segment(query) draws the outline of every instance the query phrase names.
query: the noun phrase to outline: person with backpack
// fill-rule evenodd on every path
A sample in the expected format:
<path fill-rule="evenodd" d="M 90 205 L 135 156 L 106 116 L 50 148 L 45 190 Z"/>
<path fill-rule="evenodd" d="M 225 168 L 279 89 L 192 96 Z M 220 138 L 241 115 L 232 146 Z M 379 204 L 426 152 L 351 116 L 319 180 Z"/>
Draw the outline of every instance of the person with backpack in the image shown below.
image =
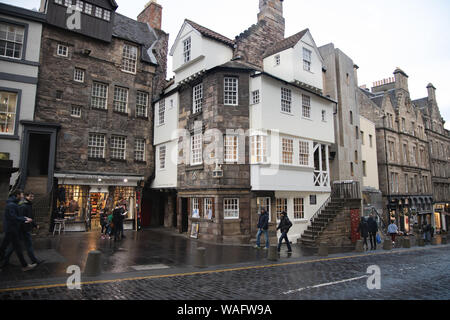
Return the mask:
<path fill-rule="evenodd" d="M 292 253 L 292 249 L 287 235 L 289 231 L 292 226 L 292 222 L 289 219 L 286 212 L 283 211 L 281 214 L 281 218 L 278 228 L 277 226 L 277 230 L 281 230 L 282 235 L 281 236 L 279 240 L 278 248 L 278 252 L 280 252 L 281 246 L 284 239 L 286 243 L 288 248 L 288 253 Z"/>
<path fill-rule="evenodd" d="M 260 248 L 260 238 L 262 233 L 264 233 L 266 241 L 266 245 L 264 249 L 266 250 L 269 249 L 269 239 L 268 235 L 269 221 L 269 215 L 265 209 L 261 209 L 261 212 L 258 221 L 258 232 L 256 238 L 256 244 L 255 248 Z"/>
<path fill-rule="evenodd" d="M 376 237 L 378 230 L 378 225 L 375 219 L 373 214 L 370 214 L 370 215 L 367 222 L 368 223 L 370 244 L 371 244 L 371 249 L 369 250 L 376 250 L 377 248 L 377 241 Z"/>
<path fill-rule="evenodd" d="M 369 233 L 369 225 L 367 221 L 366 221 L 364 217 L 361 217 L 361 221 L 358 227 L 358 230 L 356 231 L 360 232 L 361 236 L 364 240 L 364 244 L 366 248 L 366 251 L 368 251 L 368 244 L 367 240 Z"/>

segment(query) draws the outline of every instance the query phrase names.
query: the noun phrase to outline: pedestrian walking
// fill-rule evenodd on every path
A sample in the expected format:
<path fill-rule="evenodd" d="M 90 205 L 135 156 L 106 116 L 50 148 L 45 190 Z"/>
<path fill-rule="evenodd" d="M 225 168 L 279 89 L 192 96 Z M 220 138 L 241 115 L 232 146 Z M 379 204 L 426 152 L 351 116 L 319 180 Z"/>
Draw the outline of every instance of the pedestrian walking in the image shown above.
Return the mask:
<path fill-rule="evenodd" d="M 388 227 L 388 233 L 390 234 L 392 241 L 393 245 L 395 245 L 395 242 L 396 236 L 398 233 L 398 228 L 396 224 L 395 225 L 395 220 L 392 220 L 391 224 Z"/>
<path fill-rule="evenodd" d="M 31 223 L 32 219 L 25 217 L 21 217 L 19 214 L 19 207 L 18 203 L 23 197 L 23 192 L 20 190 L 15 190 L 12 194 L 8 199 L 5 211 L 3 224 L 5 236 L 3 241 L 0 247 L 0 262 L 4 259 L 6 250 L 11 243 L 22 266 L 22 271 L 28 271 L 34 269 L 38 264 L 28 264 L 25 259 L 22 252 L 22 248 L 20 242 L 20 228 L 21 224 L 26 223 Z"/>
<path fill-rule="evenodd" d="M 106 208 L 101 212 L 100 219 L 101 231 L 101 235 L 102 239 L 105 239 L 106 234 L 107 236 L 108 224 L 108 209 Z"/>
<path fill-rule="evenodd" d="M 368 244 L 367 240 L 369 233 L 369 225 L 364 217 L 361 217 L 361 220 L 357 231 L 360 232 L 361 237 L 364 239 L 364 244 L 366 248 L 366 251 L 368 251 Z"/>
<path fill-rule="evenodd" d="M 376 250 L 377 248 L 377 243 L 376 236 L 378 232 L 378 225 L 375 218 L 373 214 L 370 214 L 370 215 L 367 222 L 368 223 L 369 231 L 369 240 L 370 238 L 371 249 L 369 250 Z"/>
<path fill-rule="evenodd" d="M 124 239 L 125 238 L 123 234 L 123 222 L 124 218 L 127 213 L 125 210 L 123 205 L 122 205 L 118 202 L 113 212 L 113 217 L 112 221 L 114 225 L 114 239 L 115 241 L 119 240 L 119 236 L 120 234 L 120 239 Z"/>
<path fill-rule="evenodd" d="M 24 200 L 19 203 L 19 208 L 18 213 L 20 217 L 31 218 L 32 222 L 27 224 L 23 223 L 20 226 L 19 233 L 19 237 L 21 241 L 23 241 L 29 258 L 33 264 L 40 265 L 45 261 L 36 258 L 33 247 L 32 240 L 32 233 L 33 229 L 40 227 L 35 223 L 34 218 L 32 207 L 32 203 L 34 199 L 34 193 L 26 193 Z M 7 250 L 4 259 L 3 265 L 5 266 L 9 264 L 9 260 L 14 251 L 13 245 L 10 245 Z"/>
<path fill-rule="evenodd" d="M 281 246 L 284 239 L 286 243 L 288 248 L 288 253 L 292 253 L 292 249 L 287 235 L 289 231 L 292 226 L 292 222 L 289 219 L 286 212 L 283 211 L 281 214 L 281 218 L 278 228 L 277 226 L 277 230 L 281 230 L 282 235 L 281 236 L 279 240 L 278 248 L 278 252 L 280 252 Z"/>
<path fill-rule="evenodd" d="M 261 210 L 258 221 L 258 230 L 256 238 L 256 244 L 255 248 L 260 248 L 260 240 L 261 234 L 265 233 L 264 234 L 266 241 L 266 245 L 264 249 L 269 249 L 269 239 L 268 235 L 269 219 L 269 215 L 265 209 L 261 209 Z"/>

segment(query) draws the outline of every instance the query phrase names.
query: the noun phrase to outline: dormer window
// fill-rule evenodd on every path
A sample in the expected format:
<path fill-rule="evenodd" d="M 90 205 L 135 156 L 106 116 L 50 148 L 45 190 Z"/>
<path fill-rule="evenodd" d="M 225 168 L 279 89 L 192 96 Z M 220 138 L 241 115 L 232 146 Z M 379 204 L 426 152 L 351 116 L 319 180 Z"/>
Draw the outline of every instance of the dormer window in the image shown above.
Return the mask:
<path fill-rule="evenodd" d="M 186 63 L 190 61 L 191 59 L 191 39 L 190 37 L 183 41 L 183 49 L 184 63 Z"/>
<path fill-rule="evenodd" d="M 91 4 L 87 3 L 85 5 L 84 12 L 89 15 L 93 14 L 92 13 L 92 8 L 93 8 Z"/>
<path fill-rule="evenodd" d="M 111 12 L 107 10 L 104 10 L 103 17 L 104 20 L 109 21 L 110 21 L 111 16 Z"/>
<path fill-rule="evenodd" d="M 95 16 L 98 18 L 102 18 L 103 11 L 102 8 L 96 7 Z"/>
<path fill-rule="evenodd" d="M 124 44 L 123 51 L 122 71 L 133 73 L 136 73 L 137 53 L 137 47 L 128 44 Z"/>
<path fill-rule="evenodd" d="M 77 0 L 76 3 L 76 10 L 82 12 L 83 10 L 83 5 L 84 5 L 83 1 Z"/>
<path fill-rule="evenodd" d="M 309 71 L 311 71 L 311 62 L 312 52 L 309 50 L 305 48 L 303 48 L 303 66 L 304 70 Z"/>

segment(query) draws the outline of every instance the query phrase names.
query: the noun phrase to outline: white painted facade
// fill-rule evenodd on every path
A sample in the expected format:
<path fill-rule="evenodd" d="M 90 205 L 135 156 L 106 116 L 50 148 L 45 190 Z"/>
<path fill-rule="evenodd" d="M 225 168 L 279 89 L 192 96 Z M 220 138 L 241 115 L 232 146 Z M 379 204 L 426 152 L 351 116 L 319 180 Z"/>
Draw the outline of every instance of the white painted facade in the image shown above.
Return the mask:
<path fill-rule="evenodd" d="M 361 158 L 363 162 L 363 187 L 370 187 L 379 190 L 378 166 L 377 157 L 376 132 L 375 124 L 371 121 L 361 116 L 360 119 L 361 141 L 362 139 L 361 148 L 362 153 Z"/>
<path fill-rule="evenodd" d="M 228 46 L 217 41 L 212 40 L 203 36 L 200 32 L 196 30 L 187 22 L 185 22 L 182 27 L 178 35 L 170 52 L 170 54 L 173 58 L 173 71 L 175 74 L 175 82 L 176 84 L 195 74 L 223 64 L 231 60 L 233 56 L 233 50 Z M 188 62 L 185 62 L 184 47 L 184 42 L 188 39 L 190 39 L 190 57 Z"/>

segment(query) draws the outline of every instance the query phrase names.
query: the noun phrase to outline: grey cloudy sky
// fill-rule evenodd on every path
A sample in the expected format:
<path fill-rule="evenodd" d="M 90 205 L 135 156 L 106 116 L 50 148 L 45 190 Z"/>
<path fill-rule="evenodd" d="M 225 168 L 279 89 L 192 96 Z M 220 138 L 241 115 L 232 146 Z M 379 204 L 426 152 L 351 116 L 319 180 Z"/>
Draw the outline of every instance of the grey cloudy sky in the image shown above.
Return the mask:
<path fill-rule="evenodd" d="M 332 42 L 354 60 L 359 67 L 359 85 L 367 84 L 371 88 L 372 82 L 393 76 L 393 72 L 398 66 L 409 75 L 409 87 L 412 99 L 427 97 L 426 85 L 431 82 L 437 89 L 437 96 L 442 116 L 448 121 L 445 128 L 450 129 L 450 96 L 448 71 L 450 71 L 450 38 L 447 33 L 450 29 L 450 1 L 444 0 L 379 0 L 375 1 L 347 0 L 318 0 L 314 1 L 296 0 L 284 0 L 284 14 L 286 21 L 286 37 L 304 29 L 309 28 L 318 46 Z M 163 7 L 163 30 L 170 34 L 170 45 L 172 45 L 185 18 L 192 20 L 232 39 L 256 22 L 259 0 L 157 0 Z M 149 0 L 116 0 L 119 6 L 118 12 L 135 19 Z M 3 2 L 31 9 L 39 7 L 40 0 L 0 0 Z"/>

